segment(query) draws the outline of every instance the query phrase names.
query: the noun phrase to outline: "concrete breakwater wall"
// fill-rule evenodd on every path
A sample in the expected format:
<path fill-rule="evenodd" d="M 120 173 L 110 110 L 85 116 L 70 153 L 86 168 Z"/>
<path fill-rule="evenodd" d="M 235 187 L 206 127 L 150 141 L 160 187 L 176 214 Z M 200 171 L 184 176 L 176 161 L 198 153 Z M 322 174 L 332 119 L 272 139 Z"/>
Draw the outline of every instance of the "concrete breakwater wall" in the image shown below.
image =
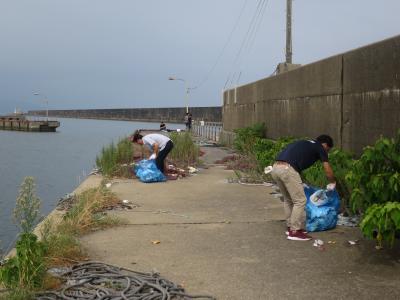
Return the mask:
<path fill-rule="evenodd" d="M 132 108 L 110 109 L 93 109 L 71 110 L 49 110 L 49 116 L 54 117 L 76 118 L 93 119 L 116 120 L 138 121 L 149 122 L 159 122 L 161 121 L 173 123 L 182 123 L 187 109 L 178 107 L 176 108 Z M 222 107 L 193 107 L 189 109 L 192 114 L 193 119 L 214 122 L 221 122 L 222 118 Z M 47 111 L 29 111 L 28 115 L 45 115 Z"/>
<path fill-rule="evenodd" d="M 245 85 L 224 92 L 223 117 L 224 133 L 222 139 L 228 140 L 233 129 L 249 126 L 256 123 L 265 123 L 267 128 L 267 136 L 271 138 L 278 138 L 282 136 L 314 137 L 322 133 L 330 134 L 334 139 L 337 146 L 359 154 L 364 146 L 373 144 L 381 135 L 388 136 L 393 136 L 400 127 L 400 35 L 392 38 L 345 53 L 328 58 L 276 76 L 270 77 Z"/>

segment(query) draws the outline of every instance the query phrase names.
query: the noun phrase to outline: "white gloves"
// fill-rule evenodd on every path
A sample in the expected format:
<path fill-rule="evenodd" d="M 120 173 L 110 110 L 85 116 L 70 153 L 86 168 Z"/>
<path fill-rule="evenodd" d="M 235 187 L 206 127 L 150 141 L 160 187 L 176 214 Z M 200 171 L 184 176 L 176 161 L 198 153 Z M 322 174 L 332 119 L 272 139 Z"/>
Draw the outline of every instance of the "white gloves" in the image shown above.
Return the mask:
<path fill-rule="evenodd" d="M 264 168 L 264 172 L 265 174 L 269 174 L 273 169 L 273 167 L 272 166 L 268 166 Z"/>
<path fill-rule="evenodd" d="M 336 187 L 336 183 L 330 183 L 326 186 L 326 190 L 329 191 L 333 191 Z"/>
<path fill-rule="evenodd" d="M 148 158 L 151 160 L 156 158 L 156 154 L 154 153 Z"/>

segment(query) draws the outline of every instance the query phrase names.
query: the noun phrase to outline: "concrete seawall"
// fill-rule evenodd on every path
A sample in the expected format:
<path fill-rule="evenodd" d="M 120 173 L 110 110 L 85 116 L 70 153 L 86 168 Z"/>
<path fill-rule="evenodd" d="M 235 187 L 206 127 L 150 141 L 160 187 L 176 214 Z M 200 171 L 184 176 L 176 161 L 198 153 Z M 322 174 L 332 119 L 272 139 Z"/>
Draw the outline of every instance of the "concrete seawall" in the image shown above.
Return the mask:
<path fill-rule="evenodd" d="M 337 146 L 356 153 L 360 153 L 363 147 L 374 143 L 381 135 L 388 136 L 394 136 L 400 126 L 400 35 L 392 38 L 319 61 L 279 75 L 267 78 L 233 89 L 224 92 L 223 119 L 225 135 L 221 138 L 229 141 L 230 134 L 234 129 L 264 122 L 267 128 L 267 136 L 271 138 L 278 138 L 282 136 L 314 137 L 322 133 L 330 134 L 334 139 Z"/>
<path fill-rule="evenodd" d="M 131 108 L 109 109 L 95 109 L 73 110 L 49 110 L 49 116 L 54 117 L 76 118 L 91 119 L 118 120 L 153 122 L 159 122 L 161 121 L 173 123 L 182 123 L 187 109 L 183 107 L 176 107 L 174 108 Z M 189 109 L 195 119 L 213 122 L 221 122 L 222 118 L 222 107 L 193 107 Z M 28 115 L 45 115 L 47 111 L 29 111 Z"/>

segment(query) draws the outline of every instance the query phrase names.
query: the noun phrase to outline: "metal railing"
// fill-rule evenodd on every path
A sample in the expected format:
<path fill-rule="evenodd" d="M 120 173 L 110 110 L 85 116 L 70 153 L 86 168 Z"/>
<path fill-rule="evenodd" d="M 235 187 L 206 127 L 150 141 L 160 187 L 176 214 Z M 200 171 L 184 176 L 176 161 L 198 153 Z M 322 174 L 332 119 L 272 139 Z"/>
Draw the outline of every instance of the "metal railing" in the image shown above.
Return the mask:
<path fill-rule="evenodd" d="M 223 127 L 223 123 L 221 122 L 208 122 L 196 120 L 193 120 L 192 125 L 192 133 L 196 136 L 197 136 L 213 141 L 218 142 L 220 133 L 221 132 Z"/>

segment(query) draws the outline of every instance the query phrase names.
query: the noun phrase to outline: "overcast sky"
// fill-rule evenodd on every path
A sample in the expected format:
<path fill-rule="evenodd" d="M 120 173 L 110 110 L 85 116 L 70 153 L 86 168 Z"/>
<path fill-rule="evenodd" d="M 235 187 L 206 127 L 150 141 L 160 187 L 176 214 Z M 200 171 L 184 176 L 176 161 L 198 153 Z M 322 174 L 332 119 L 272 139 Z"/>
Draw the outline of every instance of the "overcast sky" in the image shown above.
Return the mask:
<path fill-rule="evenodd" d="M 221 93 L 224 88 L 240 85 L 270 76 L 278 63 L 285 60 L 286 0 L 64 0 L 0 0 L 0 113 L 9 113 L 17 107 L 23 110 L 45 108 L 44 96 L 48 99 L 49 109 L 122 108 L 147 107 L 170 107 L 185 106 L 185 86 L 183 81 L 169 81 L 168 76 L 185 79 L 187 87 L 198 87 L 190 91 L 189 106 L 221 106 Z M 400 0 L 294 0 L 293 5 L 293 63 L 305 64 L 400 34 Z"/>

